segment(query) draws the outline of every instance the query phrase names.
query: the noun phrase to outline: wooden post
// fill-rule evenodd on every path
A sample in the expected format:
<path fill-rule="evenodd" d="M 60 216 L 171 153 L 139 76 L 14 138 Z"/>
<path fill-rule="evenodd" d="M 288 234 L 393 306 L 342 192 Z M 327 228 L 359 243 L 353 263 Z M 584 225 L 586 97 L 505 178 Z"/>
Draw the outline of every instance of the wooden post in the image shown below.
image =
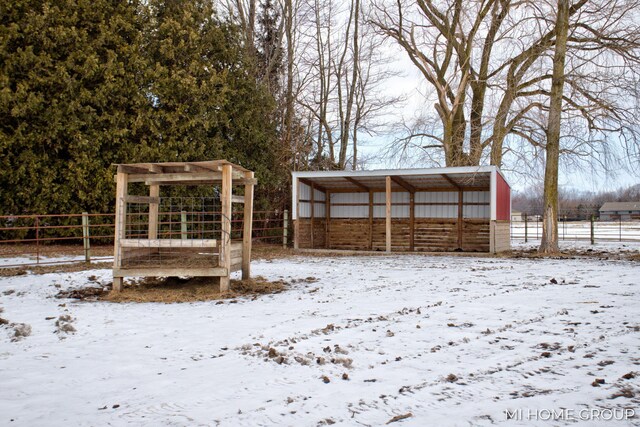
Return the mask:
<path fill-rule="evenodd" d="M 254 186 L 252 182 L 251 184 L 245 184 L 244 195 L 243 229 L 242 260 L 242 279 L 245 280 L 249 279 L 251 275 L 250 268 L 252 244 L 252 233 L 253 211 Z M 254 176 L 254 172 L 245 172 L 243 176 L 247 179 L 252 180 Z M 286 245 L 286 225 L 285 227 L 285 247 Z M 285 225 L 286 223 L 286 219 L 287 211 L 285 211 Z"/>
<path fill-rule="evenodd" d="M 296 200 L 292 201 L 295 203 L 297 217 L 293 220 L 294 232 L 294 249 L 299 249 L 299 222 L 301 217 L 300 208 L 300 182 L 297 178 L 295 183 L 296 189 Z"/>
<path fill-rule="evenodd" d="M 590 226 L 590 233 L 591 245 L 593 245 L 595 244 L 594 225 L 595 216 L 593 215 L 591 215 Z"/>
<path fill-rule="evenodd" d="M 529 242 L 528 241 L 528 217 L 527 213 L 524 213 L 524 221 L 525 229 L 524 233 L 525 239 L 525 243 Z"/>
<path fill-rule="evenodd" d="M 458 194 L 458 223 L 457 232 L 458 236 L 457 237 L 458 249 L 462 250 L 463 240 L 463 223 L 464 219 L 463 212 L 463 191 L 459 189 Z"/>
<path fill-rule="evenodd" d="M 409 250 L 414 252 L 415 229 L 415 193 L 410 191 L 409 222 Z"/>
<path fill-rule="evenodd" d="M 325 228 L 326 232 L 325 241 L 325 248 L 330 248 L 330 241 L 331 231 L 330 227 L 331 217 L 331 193 L 327 190 L 325 194 Z"/>
<path fill-rule="evenodd" d="M 315 201 L 315 186 L 313 182 L 310 185 L 310 244 L 312 249 L 315 248 L 314 241 L 314 231 Z"/>
<path fill-rule="evenodd" d="M 373 206 L 374 198 L 374 192 L 370 190 L 369 193 L 369 250 L 373 250 L 373 229 L 374 209 L 374 204 Z"/>
<path fill-rule="evenodd" d="M 187 237 L 187 215 L 186 211 L 181 211 L 181 239 L 186 241 Z"/>
<path fill-rule="evenodd" d="M 116 177 L 116 206 L 115 223 L 114 246 L 114 269 L 117 269 L 121 268 L 122 262 L 122 257 L 120 244 L 120 240 L 126 238 L 126 213 L 127 207 L 126 200 L 128 181 L 128 175 L 122 171 L 118 170 Z M 121 277 L 113 277 L 113 290 L 116 292 L 120 292 L 122 288 L 123 278 Z"/>
<path fill-rule="evenodd" d="M 285 209 L 283 213 L 283 248 L 286 249 L 288 244 L 288 225 L 289 227 L 288 220 L 288 210 Z"/>
<path fill-rule="evenodd" d="M 82 215 L 83 242 L 85 259 L 85 263 L 90 263 L 90 236 L 89 221 L 89 217 L 87 212 L 83 212 Z"/>
<path fill-rule="evenodd" d="M 386 222 L 386 227 L 385 231 L 386 241 L 386 252 L 391 252 L 391 214 L 392 198 L 391 183 L 392 181 L 390 176 L 386 176 L 386 193 L 385 191 L 386 198 L 386 216 L 385 214 Z"/>
<path fill-rule="evenodd" d="M 221 236 L 219 250 L 219 266 L 225 268 L 226 272 L 225 276 L 220 277 L 220 292 L 228 291 L 229 287 L 229 278 L 231 267 L 231 219 L 232 211 L 231 207 L 232 189 L 232 166 L 226 163 L 222 168 L 221 203 L 222 207 L 221 216 Z"/>
<path fill-rule="evenodd" d="M 148 231 L 149 239 L 157 239 L 158 231 L 158 226 L 159 204 L 153 201 L 149 205 Z M 149 187 L 149 194 L 151 199 L 154 200 L 159 198 L 159 184 L 151 184 Z"/>

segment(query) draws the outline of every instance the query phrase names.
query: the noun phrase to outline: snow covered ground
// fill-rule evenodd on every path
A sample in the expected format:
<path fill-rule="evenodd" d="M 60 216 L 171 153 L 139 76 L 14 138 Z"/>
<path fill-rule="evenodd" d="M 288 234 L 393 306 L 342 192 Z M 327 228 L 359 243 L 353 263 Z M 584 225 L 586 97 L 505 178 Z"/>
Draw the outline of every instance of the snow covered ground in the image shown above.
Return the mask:
<path fill-rule="evenodd" d="M 287 291 L 250 300 L 172 304 L 122 304 L 54 299 L 58 290 L 110 282 L 110 270 L 0 277 L 0 318 L 32 326 L 30 336 L 12 342 L 10 327 L 0 325 L 0 425 L 46 426 L 59 425 L 286 425 L 290 426 L 341 425 L 382 425 L 397 416 L 412 415 L 391 425 L 564 425 L 591 414 L 607 417 L 640 412 L 640 262 L 587 258 L 565 259 L 521 259 L 406 255 L 346 257 L 301 257 L 252 263 L 253 273 L 273 280 L 281 278 L 293 283 Z M 640 425 L 640 416 L 622 421 L 590 421 L 588 425 Z M 554 412 L 561 420 L 547 421 L 550 411 Z M 516 419 L 506 419 L 509 410 Z"/>

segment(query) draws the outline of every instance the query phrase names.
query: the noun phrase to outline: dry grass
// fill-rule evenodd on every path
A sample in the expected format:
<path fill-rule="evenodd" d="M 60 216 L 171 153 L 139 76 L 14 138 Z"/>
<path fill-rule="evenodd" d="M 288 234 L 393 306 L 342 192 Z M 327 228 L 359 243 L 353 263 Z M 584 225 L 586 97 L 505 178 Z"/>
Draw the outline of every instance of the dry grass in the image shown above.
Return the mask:
<path fill-rule="evenodd" d="M 77 263 L 63 264 L 57 264 L 37 266 L 12 267 L 10 268 L 0 268 L 0 277 L 18 276 L 28 274 L 41 274 L 65 272 L 74 272 L 101 269 L 108 269 L 112 268 L 113 264 L 112 262 L 93 262 L 89 264 L 82 262 L 75 262 Z"/>
<path fill-rule="evenodd" d="M 186 279 L 173 277 L 165 278 L 147 278 L 138 282 L 126 284 L 121 292 L 117 293 L 112 291 L 100 298 L 112 302 L 133 302 L 144 303 L 148 302 L 175 303 L 231 299 L 242 297 L 251 297 L 255 299 L 260 295 L 280 293 L 287 288 L 287 281 L 277 281 L 271 282 L 260 276 L 247 280 L 231 280 L 229 291 L 219 292 L 219 278 L 192 278 Z"/>

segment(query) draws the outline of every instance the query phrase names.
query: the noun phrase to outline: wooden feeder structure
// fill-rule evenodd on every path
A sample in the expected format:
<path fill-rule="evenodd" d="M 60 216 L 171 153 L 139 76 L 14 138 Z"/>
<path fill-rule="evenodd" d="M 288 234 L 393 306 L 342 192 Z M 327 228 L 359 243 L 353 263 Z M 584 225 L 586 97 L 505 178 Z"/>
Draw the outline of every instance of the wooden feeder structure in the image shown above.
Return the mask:
<path fill-rule="evenodd" d="M 228 291 L 230 272 L 242 270 L 242 279 L 250 278 L 251 243 L 254 187 L 257 183 L 253 172 L 225 160 L 215 161 L 117 164 L 113 284 L 114 291 L 121 291 L 124 277 L 166 277 L 170 276 L 219 277 L 221 291 Z M 160 197 L 161 186 L 216 186 L 215 195 L 210 197 Z M 148 196 L 129 195 L 129 185 L 141 182 L 148 187 Z M 233 195 L 233 187 L 244 186 L 244 195 Z M 232 210 L 233 203 L 244 205 L 242 210 Z M 233 223 L 242 223 L 242 229 L 232 229 Z"/>

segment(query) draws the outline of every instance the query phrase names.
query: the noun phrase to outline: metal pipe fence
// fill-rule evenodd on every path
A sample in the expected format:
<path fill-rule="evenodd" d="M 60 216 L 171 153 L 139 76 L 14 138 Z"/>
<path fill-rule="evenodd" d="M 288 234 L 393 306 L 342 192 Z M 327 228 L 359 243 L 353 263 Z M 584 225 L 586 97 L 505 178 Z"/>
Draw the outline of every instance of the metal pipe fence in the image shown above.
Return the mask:
<path fill-rule="evenodd" d="M 560 241 L 590 241 L 593 245 L 597 242 L 640 242 L 640 220 L 623 221 L 622 219 L 604 221 L 598 219 L 593 216 L 588 220 L 570 220 L 565 216 L 561 215 L 558 220 L 558 236 Z M 511 240 L 540 240 L 542 236 L 542 217 L 538 215 L 532 215 L 522 214 L 522 217 L 512 217 L 511 222 Z"/>
<path fill-rule="evenodd" d="M 113 257 L 113 249 L 115 225 L 115 214 L 85 213 L 77 214 L 19 215 L 0 216 L 0 268 L 19 267 L 60 264 L 76 262 L 111 261 Z M 286 246 L 289 223 L 288 211 L 278 210 L 274 211 L 254 211 L 252 239 L 256 243 L 274 244 Z M 176 210 L 175 212 L 163 213 L 164 219 L 158 223 L 158 238 L 169 238 L 176 235 L 186 238 L 203 231 L 191 229 L 189 222 L 193 216 L 197 215 L 203 218 L 219 218 L 215 220 L 201 220 L 201 225 L 217 229 L 220 224 L 220 211 L 200 211 Z M 233 212 L 231 236 L 232 241 L 242 241 L 243 219 L 243 212 Z M 148 216 L 148 212 L 134 212 L 139 217 Z M 132 236 L 136 233 L 133 229 Z"/>

